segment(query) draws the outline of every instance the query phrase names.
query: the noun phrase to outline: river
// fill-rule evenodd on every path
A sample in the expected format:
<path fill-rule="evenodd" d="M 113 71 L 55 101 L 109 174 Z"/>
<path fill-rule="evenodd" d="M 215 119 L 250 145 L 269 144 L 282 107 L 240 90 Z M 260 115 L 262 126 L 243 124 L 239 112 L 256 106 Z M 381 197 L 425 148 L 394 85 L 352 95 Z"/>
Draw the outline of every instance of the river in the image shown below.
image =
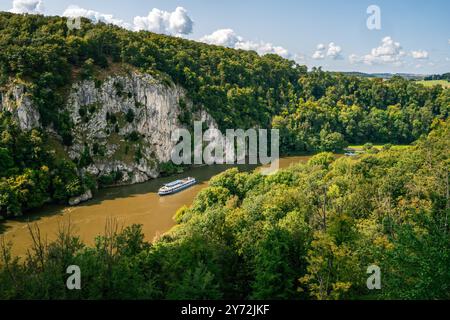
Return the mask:
<path fill-rule="evenodd" d="M 101 190 L 95 194 L 94 199 L 75 207 L 51 205 L 29 213 L 22 217 L 0 223 L 0 236 L 4 234 L 6 241 L 13 242 L 12 255 L 23 256 L 30 247 L 32 243 L 28 228 L 28 222 L 35 223 L 39 226 L 42 238 L 50 242 L 55 239 L 59 226 L 67 223 L 69 219 L 75 233 L 80 236 L 81 240 L 88 245 L 92 245 L 96 236 L 104 233 L 105 224 L 108 218 L 114 219 L 121 228 L 133 224 L 141 224 L 147 241 L 151 241 L 157 236 L 169 231 L 175 224 L 173 217 L 177 210 L 184 205 L 190 205 L 198 192 L 207 186 L 211 177 L 231 167 L 230 165 L 215 165 L 192 168 L 181 174 L 164 178 L 158 178 L 142 184 L 105 189 Z M 198 184 L 179 193 L 161 198 L 157 193 L 162 184 L 187 176 L 191 176 L 197 178 Z M 286 168 L 292 164 L 309 160 L 307 155 L 280 158 L 280 168 Z M 238 167 L 242 171 L 249 171 L 255 169 L 255 166 L 241 165 Z"/>

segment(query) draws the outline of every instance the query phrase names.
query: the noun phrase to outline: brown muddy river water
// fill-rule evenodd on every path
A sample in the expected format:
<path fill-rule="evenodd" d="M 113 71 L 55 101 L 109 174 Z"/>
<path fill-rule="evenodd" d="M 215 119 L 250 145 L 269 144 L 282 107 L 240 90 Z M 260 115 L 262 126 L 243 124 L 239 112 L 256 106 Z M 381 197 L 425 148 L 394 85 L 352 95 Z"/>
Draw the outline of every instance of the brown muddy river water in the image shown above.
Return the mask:
<path fill-rule="evenodd" d="M 199 167 L 188 170 L 182 174 L 169 177 L 156 179 L 142 184 L 101 190 L 95 195 L 93 199 L 76 207 L 51 205 L 30 213 L 19 219 L 11 220 L 0 223 L 0 236 L 4 236 L 6 240 L 13 243 L 12 251 L 13 255 L 23 256 L 31 246 L 32 241 L 28 229 L 28 222 L 38 224 L 42 238 L 50 242 L 55 239 L 59 226 L 68 223 L 69 219 L 75 233 L 88 245 L 92 245 L 96 236 L 104 234 L 106 219 L 114 219 L 121 228 L 133 224 L 142 224 L 146 240 L 151 241 L 157 236 L 169 231 L 175 224 L 173 217 L 178 209 L 184 205 L 190 205 L 198 192 L 207 186 L 211 177 L 231 167 L 230 165 L 215 165 Z M 192 187 L 173 195 L 161 197 L 157 194 L 158 189 L 165 183 L 188 176 L 196 177 L 198 183 Z M 287 168 L 292 164 L 308 160 L 309 156 L 295 156 L 280 158 L 280 168 Z M 242 171 L 251 171 L 256 166 L 242 165 L 238 167 Z"/>

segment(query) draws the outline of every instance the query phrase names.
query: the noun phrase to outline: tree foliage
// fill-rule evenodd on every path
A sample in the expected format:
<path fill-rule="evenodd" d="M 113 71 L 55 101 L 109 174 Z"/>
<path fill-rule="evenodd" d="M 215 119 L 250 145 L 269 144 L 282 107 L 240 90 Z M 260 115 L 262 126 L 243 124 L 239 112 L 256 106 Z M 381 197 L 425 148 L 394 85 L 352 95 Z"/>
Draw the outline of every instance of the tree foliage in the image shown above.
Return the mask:
<path fill-rule="evenodd" d="M 177 213 L 178 226 L 152 244 L 144 243 L 140 226 L 131 226 L 120 232 L 109 222 L 105 235 L 98 238 L 94 247 L 88 248 L 69 232 L 62 232 L 56 242 L 47 246 L 37 243 L 25 263 L 12 258 L 4 245 L 0 269 L 0 298 L 108 299 L 113 298 L 181 299 L 449 299 L 450 227 L 449 171 L 450 127 L 449 122 L 436 122 L 432 132 L 407 150 L 386 150 L 353 158 L 342 157 L 333 161 L 327 153 L 317 155 L 307 163 L 299 164 L 270 176 L 262 176 L 259 172 L 241 173 L 236 169 L 226 171 L 213 178 L 210 186 L 201 192 L 190 207 L 185 207 Z M 65 268 L 73 263 L 83 269 L 83 290 L 75 291 L 64 290 Z M 381 268 L 381 290 L 370 291 L 366 285 L 368 266 L 374 264 Z"/>

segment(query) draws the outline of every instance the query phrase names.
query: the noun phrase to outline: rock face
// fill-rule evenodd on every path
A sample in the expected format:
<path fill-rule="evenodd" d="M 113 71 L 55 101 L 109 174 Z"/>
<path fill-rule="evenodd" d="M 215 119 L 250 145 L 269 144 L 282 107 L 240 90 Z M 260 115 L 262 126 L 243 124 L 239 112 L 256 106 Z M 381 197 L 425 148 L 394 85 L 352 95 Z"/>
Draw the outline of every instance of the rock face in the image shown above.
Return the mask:
<path fill-rule="evenodd" d="M 77 197 L 73 197 L 69 199 L 69 205 L 74 206 L 79 204 L 83 202 L 85 202 L 91 199 L 92 199 L 93 196 L 91 190 L 88 190 L 88 191 L 81 195 Z"/>
<path fill-rule="evenodd" d="M 24 85 L 20 84 L 14 84 L 4 93 L 0 94 L 0 111 L 7 111 L 11 112 L 18 122 L 19 126 L 22 130 L 30 130 L 33 128 L 40 127 L 40 116 L 39 112 L 32 102 L 30 96 L 26 93 L 26 89 Z"/>
<path fill-rule="evenodd" d="M 179 121 L 180 115 L 188 113 L 192 120 L 203 120 L 209 128 L 217 128 L 216 121 L 205 111 L 192 112 L 192 104 L 187 97 L 184 89 L 171 82 L 158 80 L 150 75 L 130 70 L 127 74 L 111 76 L 102 82 L 90 80 L 74 83 L 67 97 L 67 102 L 63 112 L 68 113 L 73 124 L 72 134 L 74 143 L 69 147 L 64 147 L 69 157 L 76 162 L 81 159 L 89 159 L 81 170 L 81 174 L 89 174 L 107 180 L 109 184 L 118 185 L 140 183 L 159 176 L 159 164 L 169 161 L 173 147 L 178 143 L 170 140 L 173 130 L 184 127 Z M 40 126 L 40 116 L 23 86 L 15 85 L 1 96 L 0 110 L 7 110 L 13 113 L 24 131 Z M 87 195 L 83 195 L 70 202 L 75 203 Z M 54 136 L 53 129 L 46 129 Z"/>
<path fill-rule="evenodd" d="M 169 162 L 172 145 L 170 138 L 171 132 L 178 127 L 179 102 L 184 96 L 182 89 L 175 86 L 169 87 L 158 82 L 149 75 L 140 75 L 133 73 L 128 77 L 124 76 L 110 77 L 98 87 L 93 81 L 84 81 L 74 85 L 70 94 L 67 105 L 67 109 L 75 126 L 73 134 L 75 143 L 68 150 L 71 159 L 80 158 L 85 150 L 89 150 L 93 157 L 94 163 L 87 169 L 91 174 L 100 175 L 110 175 L 116 172 L 120 172 L 121 179 L 118 183 L 131 183 L 142 182 L 158 176 L 157 162 Z"/>

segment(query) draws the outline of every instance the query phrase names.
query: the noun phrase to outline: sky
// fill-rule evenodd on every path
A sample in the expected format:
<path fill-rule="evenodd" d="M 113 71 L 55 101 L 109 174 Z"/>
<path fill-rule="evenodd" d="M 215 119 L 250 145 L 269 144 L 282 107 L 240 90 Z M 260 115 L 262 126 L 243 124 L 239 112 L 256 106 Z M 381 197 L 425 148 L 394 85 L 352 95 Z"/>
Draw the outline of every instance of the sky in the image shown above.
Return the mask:
<path fill-rule="evenodd" d="M 0 11 L 9 11 L 17 13 L 34 13 L 72 17 L 83 16 L 97 22 L 113 23 L 131 30 L 146 30 L 239 49 L 254 50 L 260 54 L 274 53 L 310 67 L 321 66 L 324 70 L 337 71 L 349 71 L 430 74 L 450 72 L 450 1 L 446 0 L 307 0 L 110 0 L 0 0 Z"/>

